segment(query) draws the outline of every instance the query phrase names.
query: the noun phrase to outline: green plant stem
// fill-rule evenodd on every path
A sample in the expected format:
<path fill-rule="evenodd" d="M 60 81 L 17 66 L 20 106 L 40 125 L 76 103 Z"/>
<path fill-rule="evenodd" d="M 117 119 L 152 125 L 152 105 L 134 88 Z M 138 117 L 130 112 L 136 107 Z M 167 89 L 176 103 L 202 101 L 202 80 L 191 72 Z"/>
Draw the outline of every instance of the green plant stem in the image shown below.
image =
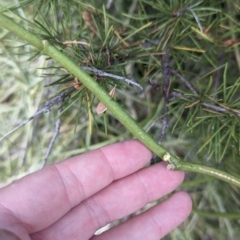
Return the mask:
<path fill-rule="evenodd" d="M 195 213 L 201 216 L 207 217 L 210 218 L 218 218 L 216 219 L 222 218 L 235 219 L 239 220 L 240 216 L 240 214 L 238 213 L 233 213 L 217 212 L 205 212 L 201 210 L 195 209 L 193 209 L 193 213 Z"/>
<path fill-rule="evenodd" d="M 229 174 L 223 171 L 210 167 L 203 165 L 190 163 L 183 161 L 181 161 L 179 167 L 180 170 L 186 171 L 198 173 L 205 174 L 209 176 L 211 176 L 229 183 L 234 185 L 240 187 L 240 179 Z"/>
<path fill-rule="evenodd" d="M 8 17 L 1 13 L 0 14 L 0 25 L 4 27 L 15 34 L 20 37 L 39 50 L 50 57 L 55 60 L 73 75 L 80 79 L 84 86 L 88 88 L 116 117 L 131 133 L 153 152 L 161 158 L 168 162 L 168 168 L 187 171 L 196 172 L 216 177 L 224 181 L 240 187 L 240 179 L 234 177 L 228 174 L 213 168 L 196 164 L 185 162 L 175 156 L 171 155 L 138 125 L 113 99 L 96 81 L 85 72 L 75 63 L 68 57 L 55 47 L 50 44 L 45 40 L 40 39 L 32 33 L 28 31 Z"/>

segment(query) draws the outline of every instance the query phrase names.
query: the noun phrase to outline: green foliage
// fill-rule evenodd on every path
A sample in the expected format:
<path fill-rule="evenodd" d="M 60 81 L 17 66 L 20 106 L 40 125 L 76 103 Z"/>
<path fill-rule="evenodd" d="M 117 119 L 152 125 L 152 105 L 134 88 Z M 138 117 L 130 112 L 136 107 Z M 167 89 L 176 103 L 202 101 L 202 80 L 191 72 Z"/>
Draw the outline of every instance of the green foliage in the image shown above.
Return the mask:
<path fill-rule="evenodd" d="M 109 77 L 102 77 L 93 72 L 89 72 L 97 82 L 109 92 L 116 85 L 115 98 L 130 115 L 157 140 L 163 127 L 162 119 L 166 115 L 168 119 L 168 129 L 165 133 L 162 144 L 171 152 L 189 161 L 212 165 L 239 177 L 240 133 L 240 76 L 240 53 L 239 49 L 240 35 L 239 13 L 240 1 L 195 1 L 191 0 L 149 1 L 143 0 L 135 1 L 119 0 L 108 5 L 110 1 L 92 1 L 25 0 L 3 3 L 2 11 L 4 11 L 43 40 L 47 40 L 71 58 L 81 67 L 93 67 L 104 72 L 136 80 L 143 87 L 144 91 L 140 91 L 131 84 Z M 64 90 L 74 86 L 75 90 L 64 106 L 61 116 L 63 122 L 62 131 L 56 143 L 50 160 L 59 159 L 126 138 L 132 137 L 109 112 L 104 113 L 104 117 L 97 115 L 95 110 L 99 102 L 89 90 L 75 77 L 51 60 L 44 58 L 42 52 L 34 50 L 6 31 L 1 30 L 1 47 L 3 51 L 0 64 L 3 71 L 1 78 L 1 108 L 2 126 L 10 120 L 10 126 L 0 129 L 0 135 L 5 134 L 20 119 L 26 119 L 37 110 L 42 103 Z M 204 239 L 206 235 L 211 239 L 236 239 L 239 233 L 236 220 L 232 220 L 227 215 L 223 218 L 216 215 L 211 218 L 203 213 L 212 212 L 235 212 L 234 206 L 239 206 L 239 191 L 233 187 L 221 186 L 219 182 L 206 179 L 202 182 L 201 176 L 188 174 L 184 187 L 192 194 L 195 206 L 203 211 L 197 210 L 185 225 L 185 231 L 180 228 L 171 234 L 171 239 Z M 44 117 L 25 127 L 12 135 L 10 139 L 3 141 L 1 150 L 2 172 L 10 176 L 15 170 L 19 176 L 34 164 L 39 164 L 46 150 L 50 137 L 49 133 L 57 116 L 55 108 L 50 118 Z M 165 73 L 171 70 L 170 85 L 164 89 Z M 20 154 L 14 154 L 13 149 L 27 148 Z M 20 145 L 19 140 L 24 133 L 27 138 Z M 164 55 L 169 55 L 169 63 L 162 60 Z M 205 231 L 206 223 L 209 227 L 210 231 Z M 167 103 L 167 111 L 162 110 Z M 24 159 L 19 164 L 19 158 Z M 47 135 L 46 139 L 41 136 Z"/>

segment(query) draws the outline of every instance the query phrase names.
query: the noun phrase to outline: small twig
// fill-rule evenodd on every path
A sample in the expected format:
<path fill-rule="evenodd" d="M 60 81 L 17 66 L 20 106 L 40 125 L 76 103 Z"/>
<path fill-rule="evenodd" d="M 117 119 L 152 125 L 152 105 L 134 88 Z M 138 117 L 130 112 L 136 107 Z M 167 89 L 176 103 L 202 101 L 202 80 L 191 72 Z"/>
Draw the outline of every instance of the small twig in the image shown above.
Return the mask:
<path fill-rule="evenodd" d="M 158 138 L 158 144 L 161 144 L 163 140 L 166 130 L 167 132 L 168 126 L 168 114 L 167 116 L 168 108 L 168 102 L 170 82 L 171 73 L 170 68 L 169 61 L 169 50 L 167 47 L 166 52 L 167 53 L 162 56 L 162 66 L 163 78 L 163 82 L 161 86 L 162 90 L 163 97 L 164 101 L 163 105 L 163 109 L 161 113 L 162 117 L 161 120 L 162 125 L 160 134 Z M 150 165 L 153 165 L 156 161 L 156 154 L 153 154 L 152 158 L 150 162 Z M 156 86 L 150 79 L 149 82 L 152 86 L 152 84 Z M 153 123 L 152 127 L 154 125 Z"/>
<path fill-rule="evenodd" d="M 222 68 L 218 68 L 218 69 L 215 76 L 214 81 L 213 90 L 217 90 L 220 85 L 223 69 Z M 218 66 L 219 66 L 223 65 L 225 57 L 224 58 L 225 52 L 220 52 L 218 55 Z M 218 95 L 218 93 L 217 93 L 215 94 L 214 94 L 213 98 L 215 98 L 216 99 Z"/>
<path fill-rule="evenodd" d="M 41 109 L 34 114 L 34 115 L 22 122 L 17 126 L 2 137 L 0 138 L 0 142 L 1 141 L 5 138 L 7 137 L 14 132 L 20 128 L 25 125 L 30 121 L 36 118 L 43 113 L 45 113 L 49 111 L 44 107 L 45 108 Z"/>
<path fill-rule="evenodd" d="M 201 105 L 220 113 L 229 112 L 234 114 L 238 116 L 240 116 L 240 111 L 236 109 L 232 109 L 227 106 L 225 106 L 219 103 L 220 107 L 210 103 L 205 102 L 201 102 L 199 101 Z M 199 96 L 197 92 L 191 84 L 183 77 L 177 72 L 175 70 L 171 69 L 171 73 L 177 76 L 189 89 L 195 96 Z M 181 97 L 179 98 L 184 97 L 184 95 L 179 93 L 178 93 L 174 92 L 176 93 L 171 93 L 171 95 L 169 101 L 171 101 L 176 98 Z"/>
<path fill-rule="evenodd" d="M 154 82 L 152 79 L 148 79 L 147 83 L 153 87 L 153 88 L 160 89 L 158 88 L 162 87 L 162 85 Z"/>
<path fill-rule="evenodd" d="M 59 133 L 61 125 L 61 121 L 60 116 L 62 110 L 62 106 L 63 100 L 59 105 L 58 112 L 57 112 L 59 117 L 56 122 L 55 125 L 55 130 L 50 142 L 44 159 L 43 160 L 42 168 L 46 165 L 48 158 L 52 149 L 54 143 Z"/>
<path fill-rule="evenodd" d="M 169 102 L 171 102 L 178 98 L 185 98 L 185 95 L 182 93 L 177 92 L 173 91 L 169 94 L 169 99 L 168 97 Z"/>
<path fill-rule="evenodd" d="M 20 128 L 25 125 L 30 121 L 36 118 L 42 114 L 45 113 L 49 112 L 54 105 L 64 101 L 66 97 L 67 97 L 76 89 L 73 87 L 71 87 L 61 93 L 52 99 L 46 102 L 43 107 L 39 110 L 33 115 L 29 118 L 20 123 L 20 124 L 13 129 L 2 137 L 0 138 L 0 142 L 1 141 Z"/>
<path fill-rule="evenodd" d="M 164 104 L 162 112 L 163 116 L 161 120 L 162 120 L 162 126 L 160 135 L 158 141 L 159 144 L 161 144 L 165 134 L 165 132 L 168 128 L 168 115 L 167 117 L 168 108 L 167 103 L 168 105 L 169 90 L 171 73 L 169 63 L 169 53 L 168 55 L 169 50 L 167 48 L 166 52 L 167 53 L 163 55 L 162 60 L 163 81 L 163 90 Z"/>
<path fill-rule="evenodd" d="M 238 116 L 239 118 L 240 116 L 240 110 L 234 109 L 232 109 L 226 106 L 220 105 L 223 106 L 223 107 L 216 106 L 210 103 L 202 102 L 201 105 L 202 105 L 217 112 L 223 113 L 225 112 L 229 112 L 234 114 Z"/>
<path fill-rule="evenodd" d="M 82 69 L 89 72 L 93 72 L 95 74 L 100 77 L 107 77 L 122 81 L 126 82 L 127 83 L 135 86 L 141 89 L 142 91 L 143 89 L 143 88 L 140 84 L 136 83 L 134 79 L 130 79 L 120 76 L 108 73 L 101 70 L 99 70 L 94 67 L 89 67 L 83 66 Z"/>
<path fill-rule="evenodd" d="M 226 106 L 221 105 L 222 107 L 214 105 L 214 104 L 206 102 L 202 102 L 198 101 L 200 102 L 198 103 L 205 107 L 219 113 L 225 113 L 229 112 L 234 114 L 238 116 L 239 118 L 240 116 L 240 110 L 234 109 L 232 109 Z M 177 92 L 171 92 L 169 96 L 171 97 L 167 100 L 171 101 L 175 100 L 177 98 L 188 98 L 189 100 L 189 97 L 181 93 Z"/>
<path fill-rule="evenodd" d="M 185 84 L 194 95 L 198 96 L 198 93 L 197 92 L 191 84 L 183 77 L 176 71 L 172 69 L 171 70 L 170 69 L 171 73 L 178 77 L 182 82 L 184 84 Z"/>
<path fill-rule="evenodd" d="M 166 130 L 167 132 L 168 126 L 168 115 L 166 115 L 166 114 L 168 110 L 167 102 L 165 101 L 164 100 L 164 105 L 162 113 L 165 114 L 162 118 L 161 121 L 162 119 L 162 124 L 161 131 L 160 135 L 158 139 L 158 143 L 161 144 L 163 140 Z"/>

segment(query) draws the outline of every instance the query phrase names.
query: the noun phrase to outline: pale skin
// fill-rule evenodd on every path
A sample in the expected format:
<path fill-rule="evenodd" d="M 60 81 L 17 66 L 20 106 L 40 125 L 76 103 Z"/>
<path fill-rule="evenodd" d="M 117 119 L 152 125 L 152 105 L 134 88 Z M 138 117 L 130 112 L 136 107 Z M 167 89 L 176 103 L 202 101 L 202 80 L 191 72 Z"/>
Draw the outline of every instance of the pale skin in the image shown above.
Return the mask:
<path fill-rule="evenodd" d="M 184 172 L 168 170 L 165 162 L 149 167 L 143 167 L 149 162 L 152 153 L 142 144 L 137 139 L 124 142 L 110 145 L 69 159 L 47 167 L 10 184 L 0 190 L 0 230 L 0 239 L 11 240 L 19 239 L 26 240 L 60 240 L 64 239 L 75 240 L 113 240 L 147 240 L 158 240 L 167 234 L 183 222 L 191 212 L 192 203 L 188 194 L 182 191 L 175 193 L 168 199 L 139 215 L 99 235 L 94 235 L 95 231 L 109 223 L 128 215 L 141 208 L 148 203 L 160 198 L 173 191 L 184 180 Z"/>

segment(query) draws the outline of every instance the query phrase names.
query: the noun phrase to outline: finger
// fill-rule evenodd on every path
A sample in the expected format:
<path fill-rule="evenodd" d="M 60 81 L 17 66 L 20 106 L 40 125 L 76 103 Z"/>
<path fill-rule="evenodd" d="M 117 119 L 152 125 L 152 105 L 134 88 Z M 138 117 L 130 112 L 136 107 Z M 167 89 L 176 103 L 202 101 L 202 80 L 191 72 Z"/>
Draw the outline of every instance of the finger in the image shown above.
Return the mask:
<path fill-rule="evenodd" d="M 5 240 L 22 240 L 18 237 L 13 233 L 5 229 L 0 229 L 0 239 Z"/>
<path fill-rule="evenodd" d="M 103 190 L 97 193 L 73 209 L 57 222 L 48 228 L 33 236 L 33 240 L 35 237 L 40 235 L 43 239 L 51 239 L 54 237 L 56 239 L 78 239 L 80 235 L 82 239 L 89 239 L 94 233 L 98 229 L 115 220 L 130 214 L 146 205 L 146 204 L 164 196 L 174 190 L 182 181 L 184 177 L 184 173 L 179 171 L 171 171 L 167 169 L 165 162 L 151 167 L 143 169 L 129 176 L 114 182 Z M 56 235 L 56 231 L 59 235 L 59 238 Z M 73 236 L 74 233 L 75 238 Z"/>
<path fill-rule="evenodd" d="M 187 193 L 183 192 L 176 193 L 167 200 L 143 213 L 105 232 L 98 236 L 94 236 L 91 240 L 106 240 L 108 239 L 121 240 L 129 239 L 134 240 L 156 240 L 160 239 L 166 235 L 183 222 L 189 215 L 191 211 L 192 205 L 191 199 Z"/>
<path fill-rule="evenodd" d="M 35 232 L 47 227 L 56 221 L 71 209 L 82 201 L 111 183 L 112 181 L 130 174 L 142 167 L 151 159 L 151 152 L 142 144 L 136 140 L 132 140 L 104 147 L 70 159 L 48 167 L 11 184 L 11 185 L 0 190 L 0 202 L 16 216 L 27 227 L 29 232 Z"/>

